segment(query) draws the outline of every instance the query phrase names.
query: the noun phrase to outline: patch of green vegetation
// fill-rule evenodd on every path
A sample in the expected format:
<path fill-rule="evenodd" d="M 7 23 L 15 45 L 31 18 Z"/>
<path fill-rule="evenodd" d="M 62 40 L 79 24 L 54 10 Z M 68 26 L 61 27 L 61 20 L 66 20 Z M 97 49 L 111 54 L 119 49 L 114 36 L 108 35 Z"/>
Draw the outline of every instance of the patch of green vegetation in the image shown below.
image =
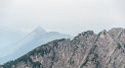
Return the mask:
<path fill-rule="evenodd" d="M 57 40 L 60 41 L 58 42 L 63 41 L 67 39 L 64 38 Z"/>
<path fill-rule="evenodd" d="M 96 68 L 99 68 L 99 61 L 96 61 Z"/>
<path fill-rule="evenodd" d="M 10 61 L 6 63 L 3 65 L 2 64 L 3 68 L 11 68 L 11 65 L 14 65 L 16 63 L 14 61 Z"/>
<path fill-rule="evenodd" d="M 91 49 L 85 61 L 80 67 L 81 68 L 87 64 L 87 63 L 90 59 L 89 60 L 89 55 L 91 55 L 94 51 L 97 46 L 98 45 L 94 45 Z M 97 57 L 98 57 L 97 53 L 94 58 L 91 60 L 94 61 L 95 59 L 95 62 Z"/>
<path fill-rule="evenodd" d="M 33 62 L 31 58 L 29 57 L 32 55 L 42 54 L 40 55 L 43 56 L 46 54 L 49 54 L 51 50 L 54 52 L 52 58 L 51 56 L 52 62 L 52 66 L 54 63 L 53 61 L 55 61 L 55 54 L 54 50 L 55 46 L 57 49 L 59 45 L 58 43 L 65 40 L 66 39 L 59 39 L 61 40 L 57 40 L 50 42 L 52 45 L 47 45 L 50 43 L 42 45 L 39 47 L 31 51 L 27 54 L 17 59 L 18 60 L 10 61 L 8 62 L 3 65 L 2 64 L 3 68 L 12 68 L 13 64 L 14 65 L 16 66 L 18 63 L 23 62 L 27 64 L 28 62 L 30 64 L 32 68 L 42 68 L 39 66 L 44 66 L 39 62 Z"/>
<path fill-rule="evenodd" d="M 120 43 L 117 43 L 117 48 L 120 49 L 121 49 L 121 47 Z"/>
<path fill-rule="evenodd" d="M 50 53 L 51 48 L 49 47 L 44 47 L 40 49 L 37 53 L 40 53 L 43 57 L 45 53 L 46 54 Z"/>
<path fill-rule="evenodd" d="M 98 45 L 94 45 L 91 49 L 89 53 L 90 54 L 92 54 L 97 46 Z"/>
<path fill-rule="evenodd" d="M 78 48 L 78 46 L 76 44 L 74 47 L 74 52 L 76 52 Z"/>
<path fill-rule="evenodd" d="M 95 53 L 94 56 L 91 61 L 97 62 L 96 61 L 96 60 L 98 57 L 97 53 L 96 55 Z"/>
<path fill-rule="evenodd" d="M 14 61 L 17 62 L 21 62 L 22 61 L 27 63 L 27 61 L 32 62 L 32 59 L 29 57 L 25 55 L 21 57 Z"/>
<path fill-rule="evenodd" d="M 76 45 L 72 48 L 74 48 L 73 53 L 72 57 L 73 56 L 74 56 L 78 48 L 78 46 Z"/>
<path fill-rule="evenodd" d="M 41 64 L 40 62 L 32 62 L 32 68 L 40 68 Z"/>
<path fill-rule="evenodd" d="M 89 60 L 89 58 L 88 56 L 82 66 L 85 66 Z"/>
<path fill-rule="evenodd" d="M 72 61 L 72 56 L 68 62 L 72 65 L 72 63 L 73 65 L 75 61 L 73 59 Z"/>
<path fill-rule="evenodd" d="M 13 66 L 11 65 L 16 65 L 18 63 L 23 62 L 27 63 L 28 62 L 32 62 L 32 59 L 29 57 L 25 55 L 21 57 L 14 61 L 10 61 L 4 64 L 3 67 L 4 68 L 11 68 Z"/>

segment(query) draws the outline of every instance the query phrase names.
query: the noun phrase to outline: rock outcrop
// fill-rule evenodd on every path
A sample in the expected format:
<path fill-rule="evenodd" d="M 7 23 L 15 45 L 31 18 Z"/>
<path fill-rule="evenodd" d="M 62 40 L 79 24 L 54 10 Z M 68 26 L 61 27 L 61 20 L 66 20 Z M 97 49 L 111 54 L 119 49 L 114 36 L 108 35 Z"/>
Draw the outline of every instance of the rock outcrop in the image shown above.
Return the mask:
<path fill-rule="evenodd" d="M 38 47 L 21 57 L 16 60 L 8 62 L 3 65 L 2 64 L 3 68 L 125 68 L 125 29 L 119 28 L 114 28 L 108 31 L 104 30 L 98 34 L 96 34 L 92 31 L 88 31 L 81 33 L 72 40 L 68 39 L 61 39 L 52 41 L 46 44 L 42 45 Z"/>

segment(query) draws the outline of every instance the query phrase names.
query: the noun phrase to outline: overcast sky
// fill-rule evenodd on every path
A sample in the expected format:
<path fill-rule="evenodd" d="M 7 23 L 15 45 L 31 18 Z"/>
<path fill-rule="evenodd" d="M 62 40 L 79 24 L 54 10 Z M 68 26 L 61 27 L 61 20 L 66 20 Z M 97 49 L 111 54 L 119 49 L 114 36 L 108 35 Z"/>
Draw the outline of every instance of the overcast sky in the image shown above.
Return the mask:
<path fill-rule="evenodd" d="M 3 26 L 4 26 L 27 32 L 30 32 L 38 26 L 40 26 L 46 30 L 49 31 L 55 31 L 67 34 L 76 35 L 81 32 L 88 30 L 93 30 L 97 33 L 104 29 L 109 29 L 115 27 L 120 27 L 125 28 L 125 0 L 0 0 L 0 27 Z"/>

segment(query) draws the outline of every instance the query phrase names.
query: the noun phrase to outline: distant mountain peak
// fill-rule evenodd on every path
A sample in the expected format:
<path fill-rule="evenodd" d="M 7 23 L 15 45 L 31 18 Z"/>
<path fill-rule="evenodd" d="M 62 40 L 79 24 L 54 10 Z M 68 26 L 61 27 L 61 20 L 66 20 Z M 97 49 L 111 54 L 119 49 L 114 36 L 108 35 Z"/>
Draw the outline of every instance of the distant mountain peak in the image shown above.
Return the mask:
<path fill-rule="evenodd" d="M 15 44 L 9 45 L 1 50 L 0 48 L 1 52 L 0 53 L 0 64 L 4 63 L 8 61 L 13 60 L 21 56 L 35 48 L 50 41 L 57 39 L 66 38 L 72 38 L 72 36 L 64 34 L 63 34 L 56 32 L 47 32 L 42 28 L 40 26 L 35 29 L 30 33 L 18 41 L 16 42 L 13 43 Z M 10 39 L 12 39 L 11 37 Z"/>
<path fill-rule="evenodd" d="M 48 33 L 41 27 L 39 26 L 32 32 L 40 33 L 45 34 L 43 33 Z"/>

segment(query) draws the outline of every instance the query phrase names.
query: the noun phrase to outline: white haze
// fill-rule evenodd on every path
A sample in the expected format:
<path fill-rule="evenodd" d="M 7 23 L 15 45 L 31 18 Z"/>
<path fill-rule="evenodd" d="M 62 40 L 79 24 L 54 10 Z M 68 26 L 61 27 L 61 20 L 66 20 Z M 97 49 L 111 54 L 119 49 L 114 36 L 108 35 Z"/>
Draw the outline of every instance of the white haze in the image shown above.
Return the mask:
<path fill-rule="evenodd" d="M 11 28 L 17 29 L 23 31 L 30 32 L 38 26 L 40 26 L 46 30 L 49 31 L 55 31 L 67 34 L 75 35 L 86 30 L 94 30 L 95 32 L 99 32 L 104 29 L 109 29 L 113 27 L 125 27 L 125 5 L 125 0 L 0 0 L 0 26 L 5 26 Z"/>

